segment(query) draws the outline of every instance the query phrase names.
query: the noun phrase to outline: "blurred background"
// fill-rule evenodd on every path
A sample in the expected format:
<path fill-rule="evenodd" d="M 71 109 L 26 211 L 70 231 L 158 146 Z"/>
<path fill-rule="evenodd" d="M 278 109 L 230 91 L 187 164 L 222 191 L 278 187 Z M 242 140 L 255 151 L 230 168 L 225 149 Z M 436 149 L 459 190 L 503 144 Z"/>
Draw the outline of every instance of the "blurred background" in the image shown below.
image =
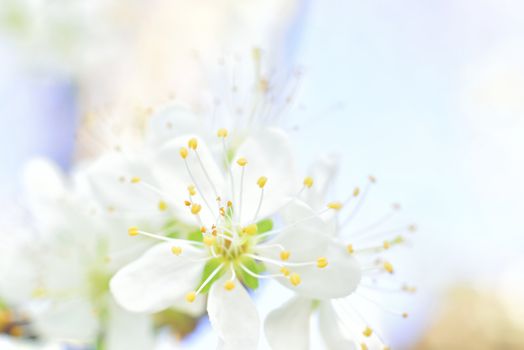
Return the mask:
<path fill-rule="evenodd" d="M 94 119 L 112 127 L 134 122 L 151 107 L 174 99 L 198 105 L 202 89 L 221 82 L 220 57 L 231 52 L 241 56 L 255 47 L 262 47 L 269 65 L 285 73 L 300 68 L 301 74 L 298 101 L 285 123 L 292 133 L 304 165 L 314 157 L 327 153 L 341 154 L 339 190 L 348 192 L 372 173 L 379 180 L 364 210 L 380 216 L 384 203 L 401 202 L 406 220 L 414 220 L 419 228 L 410 245 L 396 261 L 405 278 L 417 285 L 418 292 L 402 305 L 411 312 L 407 320 L 383 316 L 383 334 L 398 349 L 524 349 L 524 224 L 522 218 L 524 203 L 524 2 L 517 0 L 370 1 L 312 0 L 125 1 L 107 0 L 0 0 L 0 204 L 7 210 L 20 193 L 19 176 L 24 163 L 33 156 L 49 156 L 67 170 L 78 159 L 96 153 L 94 143 L 80 138 L 88 120 Z M 190 349 L 208 349 L 216 340 L 206 325 L 201 326 L 201 339 L 190 338 L 180 346 Z M 259 307 L 263 313 L 276 306 L 274 294 L 284 295 L 288 292 L 276 286 L 267 294 L 260 293 Z M 317 338 L 314 349 L 321 348 Z"/>

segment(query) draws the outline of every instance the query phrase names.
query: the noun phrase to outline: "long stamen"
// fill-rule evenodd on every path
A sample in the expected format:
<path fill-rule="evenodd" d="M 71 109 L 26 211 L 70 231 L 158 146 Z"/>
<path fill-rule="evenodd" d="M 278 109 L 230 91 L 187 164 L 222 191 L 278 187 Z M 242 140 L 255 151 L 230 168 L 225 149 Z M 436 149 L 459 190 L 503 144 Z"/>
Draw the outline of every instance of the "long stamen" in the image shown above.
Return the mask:
<path fill-rule="evenodd" d="M 212 188 L 216 197 L 218 197 L 218 193 L 215 185 L 211 179 L 211 178 L 204 165 L 197 149 L 195 149 L 194 152 L 201 167 L 205 176 Z"/>
<path fill-rule="evenodd" d="M 253 277 L 261 279 L 269 279 L 271 278 L 286 277 L 282 274 L 273 274 L 261 275 L 253 272 L 244 265 L 245 264 L 239 263 L 240 268 Z"/>
<path fill-rule="evenodd" d="M 185 156 L 182 156 L 186 169 L 191 180 L 196 187 L 206 206 L 211 213 L 213 215 L 215 214 L 214 213 L 212 209 L 197 182 L 190 168 L 186 158 L 187 158 L 187 149 L 186 152 Z M 184 150 L 185 148 L 181 149 Z"/>
<path fill-rule="evenodd" d="M 241 223 L 242 221 L 242 211 L 243 191 L 244 183 L 245 167 L 247 164 L 247 160 L 244 158 L 240 158 L 237 160 L 237 164 L 242 167 L 241 174 L 240 190 L 239 197 L 239 213 L 238 218 Z"/>
<path fill-rule="evenodd" d="M 370 176 L 367 184 L 363 192 L 352 211 L 341 224 L 341 227 L 345 227 L 351 220 L 355 218 L 358 213 L 363 205 L 371 187 L 376 181 L 374 177 Z"/>
<path fill-rule="evenodd" d="M 280 267 L 288 266 L 291 267 L 298 267 L 315 266 L 319 266 L 319 260 L 323 259 L 322 261 L 326 261 L 325 260 L 324 258 L 320 258 L 316 261 L 306 262 L 295 262 L 283 261 L 279 261 L 269 258 L 264 257 L 259 255 L 251 254 L 245 254 L 245 256 L 261 261 L 273 264 Z M 327 264 L 323 266 L 327 266 Z"/>
<path fill-rule="evenodd" d="M 235 195 L 235 191 L 234 180 L 233 176 L 230 162 L 227 155 L 227 149 L 225 141 L 225 135 L 222 139 L 222 143 L 224 158 L 228 172 L 228 174 L 230 181 L 231 190 L 232 202 L 236 203 Z"/>
<path fill-rule="evenodd" d="M 373 230 L 374 229 L 378 228 L 389 221 L 400 209 L 400 206 L 397 204 L 393 204 L 391 210 L 386 214 L 375 222 L 365 227 L 354 232 L 353 231 L 353 235 L 358 236 L 364 234 Z"/>
<path fill-rule="evenodd" d="M 374 304 L 374 305 L 387 313 L 391 314 L 398 317 L 407 318 L 408 314 L 405 312 L 401 312 L 394 310 L 388 308 L 383 305 L 375 300 L 361 294 L 362 293 L 355 292 L 354 295 L 364 299 L 370 303 Z"/>
<path fill-rule="evenodd" d="M 200 294 L 200 293 L 209 283 L 220 271 L 224 265 L 224 263 L 223 263 L 219 265 L 207 278 L 197 290 L 195 293 L 196 295 Z"/>
<path fill-rule="evenodd" d="M 266 184 L 267 180 L 267 178 L 263 176 L 258 179 L 257 183 L 261 190 L 260 195 L 260 196 L 256 212 L 255 213 L 252 222 L 256 222 L 259 214 L 260 212 L 264 197 L 264 188 Z"/>
<path fill-rule="evenodd" d="M 173 198 L 169 195 L 155 186 L 143 180 L 142 178 L 138 177 L 132 177 L 131 179 L 131 183 L 136 184 L 148 190 L 157 194 L 162 198 L 167 198 L 173 201 Z"/>
<path fill-rule="evenodd" d="M 204 246 L 202 243 L 198 242 L 172 238 L 163 236 L 162 235 L 150 233 L 139 229 L 135 227 L 130 227 L 127 233 L 131 236 L 135 236 L 140 235 L 145 236 L 159 240 L 160 240 L 173 243 L 178 243 L 189 244 L 201 247 Z"/>

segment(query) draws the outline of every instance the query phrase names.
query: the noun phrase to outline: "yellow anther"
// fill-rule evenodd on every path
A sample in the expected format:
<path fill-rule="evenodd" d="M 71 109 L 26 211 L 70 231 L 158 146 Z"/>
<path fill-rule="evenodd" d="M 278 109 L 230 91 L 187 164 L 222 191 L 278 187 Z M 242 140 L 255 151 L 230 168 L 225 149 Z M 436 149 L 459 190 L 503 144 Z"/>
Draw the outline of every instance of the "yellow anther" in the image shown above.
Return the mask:
<path fill-rule="evenodd" d="M 365 343 L 361 343 L 361 350 L 368 350 L 368 348 L 366 344 Z"/>
<path fill-rule="evenodd" d="M 179 152 L 180 156 L 184 159 L 186 159 L 188 155 L 188 150 L 186 149 L 188 148 L 182 147 Z"/>
<path fill-rule="evenodd" d="M 289 277 L 290 281 L 294 286 L 298 286 L 301 282 L 301 280 L 300 275 L 299 275 L 296 273 L 292 273 Z"/>
<path fill-rule="evenodd" d="M 310 188 L 313 186 L 314 182 L 313 178 L 309 176 L 304 179 L 303 183 L 305 187 Z"/>
<path fill-rule="evenodd" d="M 202 233 L 206 233 L 207 232 L 207 228 L 204 226 L 203 225 L 200 229 L 201 234 Z"/>
<path fill-rule="evenodd" d="M 263 176 L 262 176 L 258 179 L 257 183 L 260 188 L 264 188 L 265 184 L 266 186 L 267 181 L 267 177 Z"/>
<path fill-rule="evenodd" d="M 191 149 L 196 150 L 198 146 L 198 142 L 196 138 L 191 138 L 188 142 L 188 147 Z"/>
<path fill-rule="evenodd" d="M 253 235 L 257 233 L 258 229 L 256 224 L 251 224 L 247 226 L 245 226 L 242 230 L 242 232 L 249 235 Z"/>
<path fill-rule="evenodd" d="M 194 185 L 190 185 L 187 187 L 188 193 L 189 191 L 190 196 L 192 196 L 196 195 L 196 189 Z"/>
<path fill-rule="evenodd" d="M 158 205 L 158 209 L 161 211 L 163 211 L 167 210 L 168 206 L 166 202 L 164 201 L 159 201 Z"/>
<path fill-rule="evenodd" d="M 196 297 L 196 293 L 194 292 L 190 292 L 186 294 L 185 299 L 187 302 L 191 303 L 195 301 Z"/>
<path fill-rule="evenodd" d="M 139 177 L 132 177 L 131 179 L 131 183 L 135 184 L 141 182 L 141 178 Z"/>
<path fill-rule="evenodd" d="M 226 138 L 228 135 L 228 130 L 224 128 L 220 128 L 217 132 L 217 136 L 221 138 Z"/>
<path fill-rule="evenodd" d="M 320 268 L 325 268 L 328 264 L 328 262 L 326 258 L 325 257 L 321 257 L 317 259 L 317 267 Z"/>
<path fill-rule="evenodd" d="M 348 244 L 346 248 L 348 253 L 351 254 L 355 253 L 354 252 L 354 249 L 352 244 Z"/>
<path fill-rule="evenodd" d="M 370 327 L 366 327 L 364 331 L 361 333 L 366 337 L 370 337 L 373 333 L 372 329 Z"/>
<path fill-rule="evenodd" d="M 179 256 L 182 252 L 182 248 L 178 246 L 173 246 L 171 249 L 172 253 L 177 256 Z"/>
<path fill-rule="evenodd" d="M 356 197 L 360 194 L 360 188 L 358 187 L 356 187 L 353 192 L 353 196 Z"/>
<path fill-rule="evenodd" d="M 386 240 L 386 241 L 383 242 L 383 248 L 386 250 L 390 248 L 391 246 L 390 242 Z"/>
<path fill-rule="evenodd" d="M 286 267 L 281 267 L 280 272 L 286 277 L 288 277 L 290 274 L 289 268 L 288 270 Z"/>
<path fill-rule="evenodd" d="M 190 206 L 191 204 L 191 202 L 186 200 L 184 202 L 185 206 Z"/>
<path fill-rule="evenodd" d="M 368 178 L 371 183 L 376 183 L 376 178 L 374 176 L 370 175 Z"/>
<path fill-rule="evenodd" d="M 215 242 L 216 238 L 213 236 L 205 236 L 203 239 L 203 243 L 208 246 L 212 246 Z"/>
<path fill-rule="evenodd" d="M 392 274 L 394 272 L 393 265 L 389 262 L 385 262 L 383 263 L 383 267 L 388 273 Z"/>
<path fill-rule="evenodd" d="M 228 201 L 227 204 L 227 205 L 230 209 L 233 205 L 232 201 Z"/>
<path fill-rule="evenodd" d="M 327 207 L 334 210 L 338 210 L 342 209 L 343 205 L 341 202 L 332 202 L 328 203 Z"/>
<path fill-rule="evenodd" d="M 237 164 L 242 167 L 246 166 L 248 162 L 245 158 L 240 158 L 237 160 Z"/>
<path fill-rule="evenodd" d="M 409 316 L 407 312 L 403 312 L 405 313 L 402 313 L 402 317 L 404 318 L 408 318 L 408 316 Z"/>
<path fill-rule="evenodd" d="M 290 256 L 290 251 L 287 251 L 285 250 L 280 252 L 280 259 L 284 261 L 288 260 Z"/>
<path fill-rule="evenodd" d="M 129 236 L 137 236 L 139 233 L 139 229 L 136 227 L 132 227 L 128 229 L 128 232 Z"/>
<path fill-rule="evenodd" d="M 235 284 L 232 280 L 228 280 L 224 285 L 224 288 L 229 291 L 233 290 L 235 288 Z"/>
<path fill-rule="evenodd" d="M 195 215 L 197 215 L 201 210 L 202 206 L 200 204 L 194 203 L 193 203 L 191 207 L 191 213 Z"/>

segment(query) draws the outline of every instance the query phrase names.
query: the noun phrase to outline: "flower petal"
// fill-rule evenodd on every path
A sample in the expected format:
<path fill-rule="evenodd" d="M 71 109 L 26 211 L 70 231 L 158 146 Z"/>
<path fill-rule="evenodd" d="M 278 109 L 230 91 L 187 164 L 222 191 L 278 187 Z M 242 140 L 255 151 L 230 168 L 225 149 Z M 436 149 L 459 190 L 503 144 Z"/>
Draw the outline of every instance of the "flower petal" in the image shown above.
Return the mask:
<path fill-rule="evenodd" d="M 267 340 L 272 350 L 286 350 L 290 349 L 297 350 L 308 350 L 310 346 L 310 319 L 313 308 L 313 302 L 310 298 L 295 297 L 269 314 L 265 321 L 265 331 Z"/>
<path fill-rule="evenodd" d="M 356 344 L 344 334 L 348 334 L 342 330 L 338 317 L 330 302 L 322 302 L 319 307 L 319 330 L 329 350 L 356 350 Z"/>
<path fill-rule="evenodd" d="M 38 333 L 43 335 L 45 338 L 55 340 L 70 340 L 78 342 L 90 342 L 96 336 L 99 326 L 91 303 L 86 299 L 76 299 L 49 304 L 42 310 L 36 310 L 32 311 L 31 319 Z"/>
<path fill-rule="evenodd" d="M 224 284 L 228 279 L 224 277 L 214 283 L 210 290 L 208 302 L 208 312 L 210 321 L 214 330 L 218 333 L 219 339 L 219 349 L 228 350 L 233 350 L 256 349 L 258 344 L 260 323 L 259 316 L 255 306 L 249 295 L 243 286 L 236 280 L 236 286 L 233 290 L 229 291 L 224 288 Z"/>
<path fill-rule="evenodd" d="M 294 201 L 287 205 L 282 214 L 284 221 L 289 226 L 282 233 L 268 244 L 276 243 L 281 245 L 286 250 L 290 252 L 289 263 L 313 263 L 308 266 L 288 266 L 289 270 L 300 275 L 301 283 L 294 287 L 289 280 L 284 278 L 278 278 L 278 281 L 301 295 L 316 299 L 335 298 L 346 296 L 353 292 L 360 282 L 361 274 L 360 267 L 354 257 L 347 253 L 345 246 L 334 242 L 328 225 L 316 215 L 310 208 L 300 201 Z M 258 253 L 274 260 L 279 260 L 279 251 L 266 249 Z M 318 258 L 326 258 L 329 263 L 325 268 L 317 268 L 316 263 Z M 278 268 L 268 265 L 268 270 L 278 274 Z"/>
<path fill-rule="evenodd" d="M 144 255 L 115 274 L 110 283 L 110 288 L 117 303 L 127 310 L 135 312 L 156 312 L 171 306 L 188 292 L 196 289 L 205 262 L 196 260 L 203 258 L 204 252 L 192 247 L 188 244 L 184 245 L 167 242 L 156 245 L 148 250 Z M 179 256 L 172 255 L 171 249 L 173 245 L 181 246 L 184 252 Z"/>
<path fill-rule="evenodd" d="M 257 211 L 261 194 L 261 190 L 257 184 L 258 179 L 262 176 L 267 177 L 267 183 L 264 188 L 264 196 L 258 217 L 260 219 L 275 213 L 286 201 L 288 196 L 297 188 L 297 182 L 295 176 L 294 159 L 289 140 L 287 136 L 283 131 L 276 129 L 265 129 L 248 137 L 241 145 L 231 166 L 233 174 L 237 204 L 239 202 L 242 171 L 244 169 L 244 175 L 242 193 L 242 216 L 239 221 L 243 224 L 252 222 Z M 249 162 L 243 169 L 235 162 L 240 158 L 244 158 Z"/>
<path fill-rule="evenodd" d="M 361 269 L 357 261 L 354 257 L 347 253 L 345 246 L 335 243 L 330 243 L 327 251 L 322 257 L 326 258 L 328 262 L 327 266 L 323 268 L 318 268 L 317 266 L 301 267 L 291 267 L 290 269 L 301 276 L 301 283 L 297 286 L 293 287 L 289 281 L 287 285 L 294 289 L 299 294 L 313 298 L 320 299 L 340 298 L 348 295 L 355 291 L 359 284 L 361 279 Z"/>
<path fill-rule="evenodd" d="M 196 222 L 193 215 L 191 215 L 188 208 L 184 206 L 184 200 L 189 198 L 187 186 L 195 184 L 197 192 L 193 199 L 194 202 L 200 204 L 202 208 L 199 214 L 204 224 L 209 223 L 214 223 L 219 212 L 216 200 L 216 196 L 224 196 L 227 194 L 222 193 L 224 188 L 224 177 L 212 154 L 204 142 L 199 138 L 193 135 L 189 135 L 169 141 L 155 156 L 155 165 L 153 171 L 159 187 L 170 194 L 172 198 L 178 199 L 175 205 L 187 221 Z M 188 141 L 193 137 L 197 139 L 198 145 L 197 149 L 198 157 L 193 150 L 188 149 L 189 153 L 185 161 L 180 155 L 180 149 L 188 146 Z M 209 208 L 205 203 L 209 204 Z"/>

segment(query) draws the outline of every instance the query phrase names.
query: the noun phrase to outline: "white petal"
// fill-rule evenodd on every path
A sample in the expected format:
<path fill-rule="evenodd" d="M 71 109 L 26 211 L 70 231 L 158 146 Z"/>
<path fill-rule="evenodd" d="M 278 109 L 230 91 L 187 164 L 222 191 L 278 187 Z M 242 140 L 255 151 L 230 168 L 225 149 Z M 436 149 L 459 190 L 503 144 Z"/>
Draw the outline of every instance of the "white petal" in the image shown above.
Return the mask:
<path fill-rule="evenodd" d="M 307 204 L 315 210 L 320 210 L 325 208 L 328 193 L 331 188 L 339 168 L 339 158 L 334 155 L 326 155 L 314 162 L 308 174 L 314 179 L 314 184 L 311 188 L 304 191 L 305 201 Z"/>
<path fill-rule="evenodd" d="M 348 332 L 343 330 L 334 309 L 330 302 L 322 302 L 319 307 L 319 330 L 329 350 L 354 350 L 357 348 L 355 342 L 349 339 L 346 335 Z"/>
<path fill-rule="evenodd" d="M 354 257 L 347 253 L 345 246 L 335 243 L 331 243 L 328 250 L 322 256 L 327 258 L 328 264 L 325 268 L 318 268 L 317 266 L 303 267 L 291 267 L 290 270 L 299 274 L 302 282 L 297 287 L 292 287 L 298 293 L 312 298 L 321 299 L 338 298 L 346 296 L 355 291 L 359 284 L 361 279 L 361 269 L 357 261 Z"/>
<path fill-rule="evenodd" d="M 175 244 L 167 242 L 156 245 L 150 249 L 141 257 L 116 273 L 110 284 L 111 290 L 116 301 L 125 309 L 136 312 L 156 312 L 171 306 L 184 295 L 196 288 L 203 270 L 204 262 L 193 261 L 204 257 L 204 252 L 188 245 Z M 175 245 L 181 246 L 184 252 L 179 256 L 172 255 L 171 247 Z"/>
<path fill-rule="evenodd" d="M 310 318 L 313 307 L 311 298 L 295 297 L 269 314 L 265 321 L 265 332 L 267 340 L 272 350 L 286 350 L 290 349 L 297 350 L 308 350 L 310 346 Z"/>
<path fill-rule="evenodd" d="M 292 225 L 268 244 L 278 243 L 291 253 L 289 263 L 301 263 L 310 262 L 314 265 L 302 267 L 290 266 L 289 270 L 300 275 L 301 283 L 297 286 L 293 286 L 289 280 L 284 278 L 278 278 L 279 282 L 304 296 L 317 299 L 343 297 L 353 292 L 357 287 L 361 277 L 361 270 L 357 262 L 346 250 L 345 246 L 334 242 L 331 236 L 330 227 L 322 220 L 307 206 L 301 202 L 295 201 L 286 206 L 283 214 L 285 225 Z M 275 249 L 271 250 L 267 249 L 258 253 L 279 261 L 279 251 Z M 328 262 L 327 267 L 321 269 L 317 267 L 315 263 L 320 256 L 326 258 Z M 273 272 L 278 272 L 277 268 L 268 264 L 268 269 Z"/>
<path fill-rule="evenodd" d="M 244 176 L 242 196 L 242 216 L 239 221 L 244 224 L 252 221 L 259 205 L 261 190 L 257 184 L 257 180 L 262 176 L 268 177 L 267 183 L 264 189 L 264 197 L 258 219 L 274 214 L 286 201 L 287 197 L 297 188 L 296 183 L 294 161 L 293 155 L 288 137 L 283 131 L 276 129 L 265 129 L 248 137 L 239 148 L 233 161 L 232 166 L 237 203 L 239 202 L 242 173 L 242 168 L 235 162 L 240 158 L 246 158 L 248 163 L 244 168 Z"/>
<path fill-rule="evenodd" d="M 149 167 L 149 163 L 145 161 L 145 156 L 134 157 L 126 156 L 122 154 L 108 154 L 95 162 L 84 170 L 85 181 L 90 195 L 95 197 L 105 208 L 102 209 L 111 208 L 120 213 L 131 213 L 135 216 L 143 212 L 153 213 L 157 208 L 159 199 L 168 200 L 168 198 L 163 198 L 158 194 L 144 187 L 140 184 L 131 183 L 132 177 L 139 177 L 142 181 L 155 185 Z"/>
<path fill-rule="evenodd" d="M 223 197 L 224 179 L 223 175 L 206 144 L 199 138 L 193 135 L 189 135 L 172 140 L 166 144 L 158 153 L 155 158 L 154 175 L 160 187 L 164 190 L 171 194 L 172 198 L 176 199 L 175 207 L 179 208 L 182 214 L 186 214 L 185 218 L 195 222 L 194 217 L 184 205 L 184 200 L 189 198 L 187 187 L 190 185 L 195 185 L 198 193 L 193 197 L 193 201 L 201 205 L 202 209 L 199 214 L 204 224 L 209 226 L 214 223 L 219 212 L 216 200 L 217 195 Z M 187 148 L 188 142 L 194 136 L 198 141 L 197 151 L 202 164 L 193 150 L 189 149 L 189 154 L 186 159 L 188 165 L 189 171 L 179 153 L 182 146 Z M 206 206 L 206 201 L 209 205 L 210 209 Z"/>
<path fill-rule="evenodd" d="M 233 290 L 229 291 L 224 288 L 224 283 L 228 279 L 224 277 L 213 284 L 209 293 L 208 306 L 208 313 L 213 329 L 218 333 L 219 341 L 219 349 L 228 350 L 235 350 L 256 349 L 258 344 L 260 323 L 258 313 L 254 304 L 244 287 L 236 280 L 236 286 Z"/>
<path fill-rule="evenodd" d="M 45 338 L 56 340 L 67 340 L 81 342 L 90 342 L 95 338 L 99 327 L 93 307 L 86 299 L 75 299 L 51 304 L 43 310 L 36 311 L 31 317 L 33 323 L 38 333 L 43 334 Z"/>
<path fill-rule="evenodd" d="M 111 300 L 109 315 L 109 322 L 107 330 L 106 347 L 107 350 L 135 350 L 152 349 L 154 342 L 154 336 L 151 316 L 147 314 L 132 313 L 124 310 Z"/>
<path fill-rule="evenodd" d="M 179 104 L 175 104 L 166 107 L 153 115 L 150 120 L 149 128 L 147 132 L 147 139 L 150 144 L 154 146 L 160 145 L 179 136 L 190 134 L 201 134 L 204 128 L 201 119 L 185 106 Z"/>

